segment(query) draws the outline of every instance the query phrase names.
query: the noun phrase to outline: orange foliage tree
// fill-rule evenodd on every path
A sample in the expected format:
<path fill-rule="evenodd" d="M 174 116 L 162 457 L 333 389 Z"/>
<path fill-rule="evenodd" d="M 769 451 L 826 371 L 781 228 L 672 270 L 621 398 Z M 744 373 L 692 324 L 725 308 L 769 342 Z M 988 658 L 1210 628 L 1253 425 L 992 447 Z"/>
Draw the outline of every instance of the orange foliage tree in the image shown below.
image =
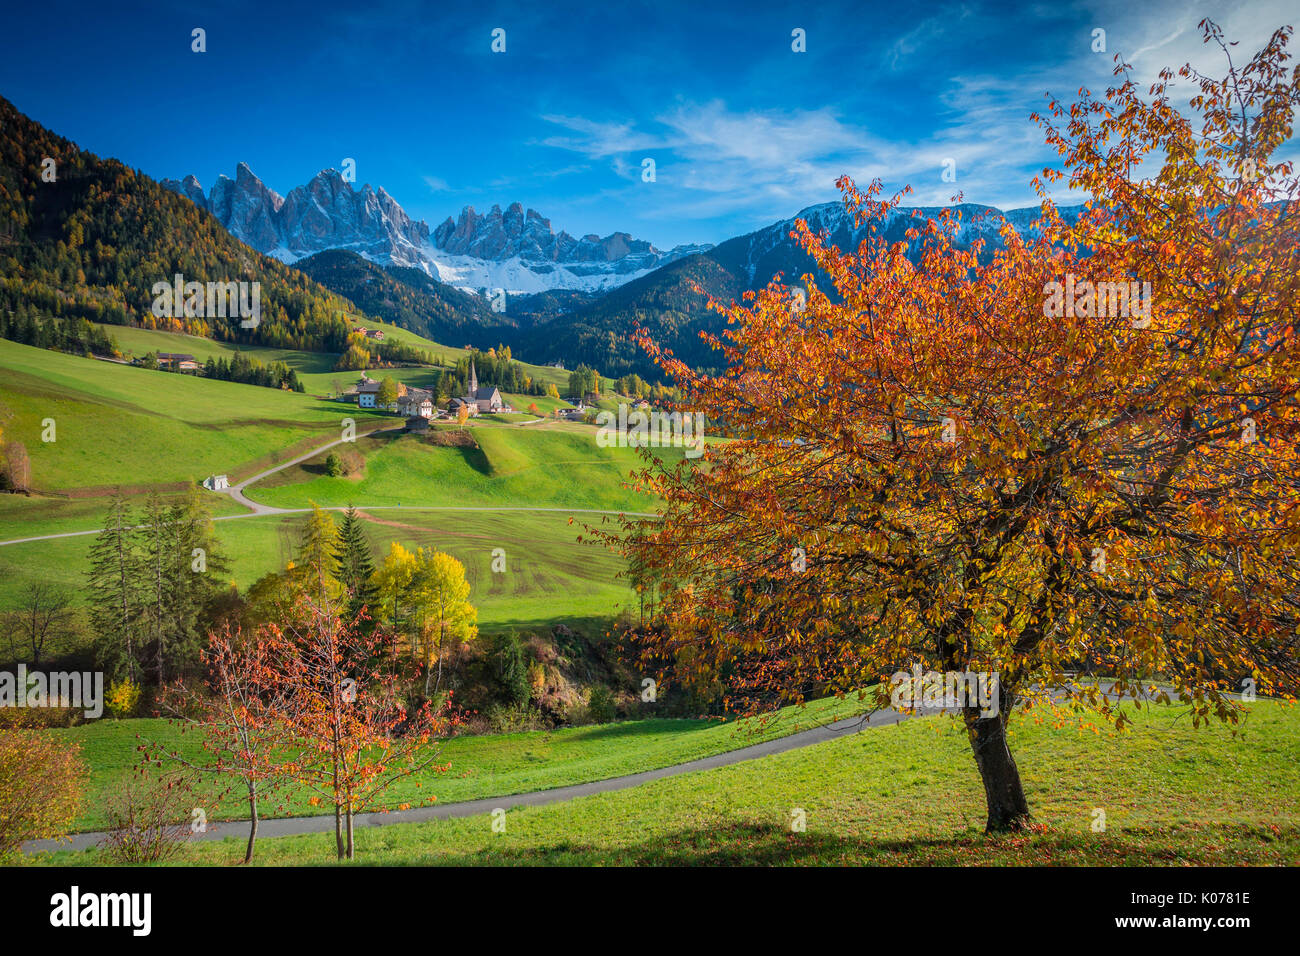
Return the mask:
<path fill-rule="evenodd" d="M 392 631 L 383 628 L 365 629 L 303 596 L 300 610 L 283 629 L 273 624 L 262 629 L 269 649 L 267 672 L 278 686 L 277 714 L 296 752 L 280 765 L 287 778 L 296 781 L 328 800 L 334 809 L 337 858 L 354 859 L 354 817 L 379 803 L 384 792 L 395 782 L 430 769 L 442 773 L 448 765 L 437 763 L 438 751 L 433 739 L 446 735 L 460 719 L 444 705 L 436 711 L 428 701 L 409 707 L 405 695 L 415 676 L 396 674 L 387 663 L 394 660 Z"/>
<path fill-rule="evenodd" d="M 156 707 L 185 733 L 196 730 L 203 734 L 202 757 L 146 739 L 140 747 L 150 760 L 160 766 L 165 759 L 187 768 L 199 775 L 225 781 L 232 787 L 238 787 L 249 808 L 249 833 L 243 862 L 252 862 L 258 830 L 260 809 L 269 795 L 283 783 L 286 774 L 283 765 L 293 741 L 281 716 L 287 706 L 286 689 L 271 663 L 278 658 L 271 643 L 258 635 L 243 636 L 238 627 L 226 622 L 209 634 L 208 643 L 201 656 L 207 671 L 207 684 L 179 681 L 161 688 Z"/>
<path fill-rule="evenodd" d="M 662 520 L 632 523 L 608 537 L 658 586 L 655 620 L 639 634 L 647 662 L 685 682 L 727 678 L 729 707 L 748 712 L 815 693 L 854 691 L 874 684 L 876 701 L 888 700 L 888 674 L 909 667 L 998 675 L 998 714 L 967 705 L 960 711 L 984 785 L 990 831 L 1023 828 L 1031 816 L 1005 732 L 1015 704 L 1063 699 L 1124 723 L 1118 701 L 1162 684 L 1156 699 L 1179 699 L 1197 719 L 1238 720 L 1234 689 L 1293 696 L 1298 683 L 1297 468 L 1297 195 L 1294 169 L 1272 155 L 1291 135 L 1300 70 L 1286 70 L 1286 27 L 1249 61 L 1212 80 L 1189 68 L 1164 72 L 1144 99 L 1121 62 L 1114 88 L 1065 108 L 1053 100 L 1042 123 L 1065 166 L 1034 181 L 1043 199 L 1040 221 L 1020 233 L 997 221 L 1003 248 L 960 244 L 956 212 L 913 224 L 908 243 L 879 239 L 905 193 L 886 201 L 841 179 L 845 204 L 867 236 L 855 251 L 838 251 L 798 222 L 796 237 L 818 266 L 797 298 L 777 279 L 742 303 L 714 304 L 729 326 L 710 341 L 726 361 L 720 375 L 698 374 L 641 334 L 641 343 L 683 390 L 683 407 L 705 409 L 734 439 L 710 445 L 701 467 L 650 462 L 637 479 L 664 500 Z M 1081 216 L 1067 223 L 1046 198 L 1046 183 L 1063 179 L 1091 197 Z M 1070 680 L 1081 666 L 1115 678 L 1109 695 Z M 1178 78 L 1197 88 L 1183 114 L 1172 101 Z M 1203 22 L 1206 43 L 1223 43 L 1217 27 Z"/>

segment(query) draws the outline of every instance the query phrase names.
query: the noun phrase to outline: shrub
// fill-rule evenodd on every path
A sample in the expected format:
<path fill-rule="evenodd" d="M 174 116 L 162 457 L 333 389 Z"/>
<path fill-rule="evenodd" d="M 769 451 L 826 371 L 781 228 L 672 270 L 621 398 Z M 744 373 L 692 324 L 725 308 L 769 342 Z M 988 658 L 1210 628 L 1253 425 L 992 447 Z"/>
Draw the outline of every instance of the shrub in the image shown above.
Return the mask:
<path fill-rule="evenodd" d="M 539 711 L 524 704 L 513 704 L 511 705 L 494 707 L 488 715 L 488 723 L 492 733 L 501 734 L 547 729 L 547 724 Z"/>
<path fill-rule="evenodd" d="M 595 685 L 590 690 L 587 703 L 587 709 L 590 720 L 595 723 L 608 723 L 614 721 L 616 717 L 616 709 L 614 696 L 612 691 L 603 685 Z"/>
<path fill-rule="evenodd" d="M 85 710 L 81 707 L 22 707 L 0 707 L 0 730 L 9 729 L 29 729 L 62 728 L 77 726 L 85 721 Z"/>
<path fill-rule="evenodd" d="M 530 699 L 530 687 L 528 670 L 518 638 L 513 634 L 501 634 L 494 637 L 490 652 L 490 660 L 491 672 L 497 684 L 501 699 L 508 705 L 525 705 Z"/>
<path fill-rule="evenodd" d="M 179 777 L 156 778 L 141 774 L 132 774 L 126 778 L 108 795 L 105 805 L 108 828 L 100 846 L 112 861 L 120 863 L 145 863 L 160 862 L 171 858 L 179 852 L 190 831 L 190 821 L 194 800 L 192 788 Z"/>
<path fill-rule="evenodd" d="M 338 477 L 343 475 L 344 471 L 343 465 L 339 456 L 332 452 L 327 458 L 324 466 L 326 475 L 330 477 Z"/>
<path fill-rule="evenodd" d="M 132 716 L 138 708 L 142 692 L 140 687 L 128 677 L 112 683 L 106 696 L 105 707 L 113 717 L 119 718 Z"/>
<path fill-rule="evenodd" d="M 0 863 L 16 856 L 23 840 L 58 837 L 66 833 L 79 811 L 87 772 L 77 745 L 64 742 L 47 731 L 10 730 L 0 732 Z"/>

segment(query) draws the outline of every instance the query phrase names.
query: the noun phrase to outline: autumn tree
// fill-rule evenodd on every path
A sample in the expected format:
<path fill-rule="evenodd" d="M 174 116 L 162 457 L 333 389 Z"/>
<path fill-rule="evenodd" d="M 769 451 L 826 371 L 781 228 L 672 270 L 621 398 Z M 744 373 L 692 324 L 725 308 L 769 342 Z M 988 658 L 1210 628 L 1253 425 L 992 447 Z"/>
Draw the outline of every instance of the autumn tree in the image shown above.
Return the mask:
<path fill-rule="evenodd" d="M 371 576 L 370 586 L 376 597 L 375 618 L 398 632 L 403 631 L 410 612 L 410 603 L 407 598 L 407 593 L 416 570 L 416 556 L 396 541 L 392 541 L 382 563 Z"/>
<path fill-rule="evenodd" d="M 806 304 L 777 279 L 741 304 L 714 303 L 729 327 L 710 341 L 725 371 L 700 375 L 641 335 L 658 366 L 681 386 L 685 408 L 707 408 L 736 438 L 709 446 L 702 467 L 650 462 L 638 478 L 665 502 L 662 521 L 641 523 L 623 544 L 641 574 L 658 582 L 658 614 L 641 636 L 647 661 L 681 679 L 727 677 L 732 708 L 754 711 L 780 700 L 874 686 L 878 703 L 887 703 L 891 673 L 916 664 L 942 672 L 988 672 L 1000 681 L 996 716 L 968 703 L 960 711 L 985 789 L 988 831 L 1023 828 L 1031 815 L 1006 733 L 1016 706 L 1065 700 L 1125 723 L 1118 701 L 1163 684 L 1155 699 L 1181 701 L 1195 720 L 1237 721 L 1241 706 L 1228 695 L 1247 681 L 1261 693 L 1292 696 L 1298 687 L 1300 469 L 1297 465 L 1297 185 L 1292 165 L 1274 155 L 1291 137 L 1300 70 L 1287 71 L 1287 27 L 1244 65 L 1227 62 L 1222 78 L 1166 69 L 1145 99 L 1120 61 L 1114 88 L 1066 108 L 1053 101 L 1042 124 L 1064 163 L 1035 183 L 1044 197 L 1039 222 L 1021 233 L 998 221 L 1001 249 L 958 242 L 959 212 L 914 221 L 905 243 L 882 238 L 901 201 L 841 179 L 845 203 L 865 238 L 855 250 L 837 250 L 799 221 L 795 234 L 818 268 L 802 278 Z M 1046 198 L 1046 183 L 1061 179 L 1091 197 L 1078 221 L 1066 223 Z M 1115 680 L 1109 694 L 1071 681 L 1068 672 L 1086 660 Z M 1202 23 L 1206 42 L 1226 47 L 1213 24 Z"/>
<path fill-rule="evenodd" d="M 277 629 L 268 629 L 246 636 L 228 622 L 211 632 L 201 657 L 206 670 L 206 682 L 178 681 L 161 688 L 157 706 L 179 728 L 182 735 L 195 730 L 202 735 L 202 755 L 151 740 L 142 744 L 149 759 L 161 766 L 167 760 L 204 777 L 227 781 L 228 786 L 221 795 L 237 786 L 249 809 L 249 831 L 244 862 L 252 862 L 259 824 L 260 806 L 285 779 L 293 742 L 284 719 L 288 691 L 271 662 L 283 658 L 271 644 L 282 637 Z"/>
<path fill-rule="evenodd" d="M 0 730 L 0 861 L 9 862 L 19 854 L 22 842 L 29 839 L 60 837 L 67 832 L 78 814 L 88 771 L 80 756 L 80 747 L 44 730 Z"/>
<path fill-rule="evenodd" d="M 436 680 L 432 685 L 435 690 L 441 687 L 444 655 L 447 650 L 473 639 L 477 634 L 477 611 L 469 602 L 470 589 L 464 566 L 450 554 L 420 548 L 417 552 L 414 568 L 409 585 L 409 599 L 417 618 L 425 675 L 424 692 L 427 697 L 431 689 L 430 678 L 436 667 Z"/>
<path fill-rule="evenodd" d="M 329 607 L 315 604 L 304 594 L 303 607 L 282 630 L 270 624 L 266 631 L 273 654 L 269 663 L 276 685 L 282 689 L 280 716 L 298 754 L 284 765 L 287 775 L 329 801 L 334 810 L 337 858 L 352 859 L 355 855 L 353 836 L 355 814 L 378 805 L 390 785 L 427 769 L 444 770 L 432 740 L 448 731 L 456 719 L 425 704 L 408 709 L 401 694 L 404 676 L 373 664 L 390 658 L 381 645 L 393 638 L 384 628 L 366 632 Z"/>

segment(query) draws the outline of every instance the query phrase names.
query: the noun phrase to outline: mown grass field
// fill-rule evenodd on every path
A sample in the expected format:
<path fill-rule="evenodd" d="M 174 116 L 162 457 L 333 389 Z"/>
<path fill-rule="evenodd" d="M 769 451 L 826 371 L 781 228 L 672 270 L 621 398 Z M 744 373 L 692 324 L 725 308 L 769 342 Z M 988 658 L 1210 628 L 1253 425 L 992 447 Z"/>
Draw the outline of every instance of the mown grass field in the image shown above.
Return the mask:
<path fill-rule="evenodd" d="M 1251 706 L 1245 735 L 1235 738 L 1222 725 L 1196 730 L 1177 707 L 1137 711 L 1135 727 L 1121 734 L 1024 716 L 1012 724 L 1011 741 L 1039 829 L 1023 835 L 993 838 L 983 836 L 984 797 L 964 733 L 949 717 L 910 721 L 767 758 L 548 806 L 510 810 L 504 832 L 493 832 L 489 816 L 357 830 L 358 863 L 408 865 L 1300 865 L 1300 715 L 1296 708 L 1264 701 Z M 267 866 L 334 863 L 332 833 L 260 840 L 257 861 Z M 239 834 L 222 841 L 187 845 L 177 863 L 227 866 L 242 857 Z M 36 863 L 93 864 L 101 861 L 98 851 L 41 854 Z M 795 810 L 806 814 L 806 833 L 790 829 Z M 1106 811 L 1106 830 L 1092 830 L 1098 808 Z"/>
<path fill-rule="evenodd" d="M 249 497 L 261 503 L 284 508 L 306 507 L 312 500 L 323 506 L 354 502 L 372 505 L 542 506 L 612 510 L 653 511 L 654 499 L 624 486 L 630 473 L 642 464 L 635 449 L 598 447 L 595 430 L 587 426 L 549 423 L 528 426 L 506 425 L 477 425 L 466 429 L 479 447 L 436 447 L 420 436 L 379 436 L 359 440 L 356 447 L 367 458 L 362 476 L 331 478 L 320 474 L 319 462 L 306 462 L 273 475 L 249 489 Z M 672 463 L 683 455 L 680 448 L 655 449 L 661 458 Z"/>
<path fill-rule="evenodd" d="M 615 578 L 622 567 L 621 559 L 606 549 L 576 541 L 585 520 L 599 520 L 599 516 L 576 516 L 572 526 L 565 512 L 456 512 L 420 511 L 404 507 L 366 512 L 366 532 L 378 562 L 394 539 L 410 549 L 418 546 L 449 552 L 464 564 L 471 587 L 470 601 L 478 608 L 480 628 L 487 630 L 543 626 L 548 622 L 572 618 L 613 618 L 619 605 L 629 606 L 633 596 L 625 581 Z M 267 572 L 282 570 L 295 551 L 304 514 L 259 516 L 215 521 L 214 527 L 233 582 L 243 590 Z M 28 583 L 38 580 L 56 583 L 76 592 L 76 604 L 85 602 L 85 578 L 93 535 L 0 546 L 0 609 L 13 606 Z M 506 573 L 491 573 L 492 551 L 499 546 L 506 551 Z"/>
<path fill-rule="evenodd" d="M 451 765 L 446 773 L 427 772 L 396 784 L 385 805 L 443 803 L 542 790 L 660 768 L 743 747 L 858 712 L 858 701 L 831 699 L 783 709 L 771 722 L 668 719 L 651 719 L 523 733 L 454 737 L 438 744 L 439 761 Z M 106 795 L 139 765 L 137 748 L 143 739 L 194 756 L 202 755 L 199 731 L 181 732 L 178 726 L 160 718 L 121 720 L 110 719 L 50 732 L 79 744 L 90 773 L 88 796 L 75 830 L 94 830 L 106 825 L 103 810 Z M 266 817 L 320 814 L 322 810 L 309 804 L 307 792 L 285 793 L 282 805 L 263 808 Z M 236 796 L 220 804 L 210 803 L 205 807 L 211 819 L 247 819 L 246 808 Z M 213 799 L 221 788 L 210 784 L 199 791 Z"/>
<path fill-rule="evenodd" d="M 286 450 L 305 440 L 338 436 L 343 418 L 352 417 L 360 428 L 379 414 L 301 394 L 131 367 L 0 341 L 0 424 L 7 440 L 23 442 L 30 458 L 32 488 L 45 492 L 84 488 L 133 487 L 199 481 L 213 473 L 240 474 L 241 467 L 274 462 Z M 55 441 L 41 440 L 46 419 L 55 420 Z"/>

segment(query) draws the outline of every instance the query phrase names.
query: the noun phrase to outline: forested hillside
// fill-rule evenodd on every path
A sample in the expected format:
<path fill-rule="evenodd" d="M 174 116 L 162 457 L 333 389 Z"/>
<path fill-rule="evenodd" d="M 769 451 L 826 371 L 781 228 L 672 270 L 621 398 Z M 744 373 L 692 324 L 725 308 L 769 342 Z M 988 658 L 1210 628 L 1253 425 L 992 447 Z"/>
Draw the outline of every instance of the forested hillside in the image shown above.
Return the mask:
<path fill-rule="evenodd" d="M 22 323 L 29 314 L 87 319 L 119 325 L 132 323 L 210 337 L 280 347 L 341 352 L 347 347 L 347 325 L 341 313 L 355 311 L 353 304 L 278 261 L 262 255 L 235 239 L 209 213 L 114 159 L 101 159 L 25 117 L 6 99 L 0 98 L 0 306 Z M 178 275 L 186 281 L 260 282 L 261 317 L 256 328 L 242 329 L 238 318 L 154 318 L 152 285 Z"/>

